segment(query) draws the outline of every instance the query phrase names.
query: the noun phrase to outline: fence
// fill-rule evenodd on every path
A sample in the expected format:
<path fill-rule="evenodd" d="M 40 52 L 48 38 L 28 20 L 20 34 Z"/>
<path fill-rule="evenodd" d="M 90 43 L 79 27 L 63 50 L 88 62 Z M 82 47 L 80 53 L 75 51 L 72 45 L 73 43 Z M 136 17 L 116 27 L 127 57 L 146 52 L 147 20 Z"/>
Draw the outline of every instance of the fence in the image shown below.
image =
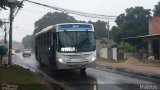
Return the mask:
<path fill-rule="evenodd" d="M 101 58 L 111 59 L 116 60 L 120 60 L 127 59 L 129 57 L 134 57 L 138 59 L 142 59 L 143 57 L 142 53 L 136 52 L 128 52 L 122 53 L 124 52 L 119 52 L 118 53 L 117 48 L 101 48 L 99 52 Z"/>
<path fill-rule="evenodd" d="M 117 53 L 117 48 L 101 48 L 99 53 L 101 58 L 111 59 L 116 60 L 118 60 Z"/>

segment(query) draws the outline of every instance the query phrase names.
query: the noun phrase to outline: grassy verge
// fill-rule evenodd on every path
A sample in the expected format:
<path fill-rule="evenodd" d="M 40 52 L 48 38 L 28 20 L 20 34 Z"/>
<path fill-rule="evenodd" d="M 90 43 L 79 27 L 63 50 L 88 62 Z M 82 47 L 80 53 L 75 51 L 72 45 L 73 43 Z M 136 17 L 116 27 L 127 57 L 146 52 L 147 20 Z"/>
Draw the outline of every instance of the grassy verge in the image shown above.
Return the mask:
<path fill-rule="evenodd" d="M 49 85 L 46 83 L 48 82 L 46 82 L 41 79 L 40 78 L 39 76 L 34 73 L 33 73 L 30 71 L 21 67 L 16 65 L 13 65 L 9 67 L 0 67 L 0 90 L 3 88 L 16 88 L 14 89 L 10 89 L 13 90 L 50 90 Z M 3 89 L 6 90 L 11 90 L 9 89 Z"/>

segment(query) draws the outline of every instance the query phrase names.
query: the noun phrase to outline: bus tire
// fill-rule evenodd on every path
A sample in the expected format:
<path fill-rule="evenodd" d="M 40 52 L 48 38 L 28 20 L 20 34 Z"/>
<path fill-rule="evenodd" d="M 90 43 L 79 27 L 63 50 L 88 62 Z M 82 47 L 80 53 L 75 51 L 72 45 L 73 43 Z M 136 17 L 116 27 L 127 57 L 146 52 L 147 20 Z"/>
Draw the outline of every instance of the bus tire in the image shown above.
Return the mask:
<path fill-rule="evenodd" d="M 35 47 L 35 57 L 38 62 L 38 58 L 37 47 Z"/>
<path fill-rule="evenodd" d="M 45 66 L 44 65 L 41 61 L 41 59 L 39 55 L 38 56 L 38 61 L 41 67 Z"/>
<path fill-rule="evenodd" d="M 81 68 L 80 71 L 83 72 L 87 69 L 85 68 Z"/>

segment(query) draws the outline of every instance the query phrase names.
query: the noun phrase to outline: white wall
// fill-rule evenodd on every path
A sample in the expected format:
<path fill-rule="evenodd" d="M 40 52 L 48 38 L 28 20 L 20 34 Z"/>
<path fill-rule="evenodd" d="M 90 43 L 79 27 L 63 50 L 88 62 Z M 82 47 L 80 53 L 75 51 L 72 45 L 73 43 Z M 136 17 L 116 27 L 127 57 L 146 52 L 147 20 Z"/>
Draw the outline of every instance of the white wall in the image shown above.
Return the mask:
<path fill-rule="evenodd" d="M 113 59 L 116 60 L 117 60 L 117 48 L 112 48 L 113 54 Z"/>
<path fill-rule="evenodd" d="M 101 48 L 99 53 L 101 58 L 106 58 L 107 59 L 108 58 L 107 49 L 108 48 Z"/>
<path fill-rule="evenodd" d="M 101 48 L 99 54 L 100 52 L 100 57 L 102 58 L 106 58 L 106 59 L 110 58 L 116 60 L 117 60 L 117 48 L 112 48 L 112 50 L 109 55 L 109 49 L 107 48 Z M 112 56 L 107 56 L 110 55 Z"/>

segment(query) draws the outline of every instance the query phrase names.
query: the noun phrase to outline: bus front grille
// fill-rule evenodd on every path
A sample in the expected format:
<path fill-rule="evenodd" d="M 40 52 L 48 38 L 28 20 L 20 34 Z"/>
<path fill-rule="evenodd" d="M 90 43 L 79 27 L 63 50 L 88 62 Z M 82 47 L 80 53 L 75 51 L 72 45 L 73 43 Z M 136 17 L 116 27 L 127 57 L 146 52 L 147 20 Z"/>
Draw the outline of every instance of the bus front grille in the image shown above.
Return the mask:
<path fill-rule="evenodd" d="M 84 59 L 88 57 L 90 55 L 65 55 L 65 57 L 73 59 Z"/>

